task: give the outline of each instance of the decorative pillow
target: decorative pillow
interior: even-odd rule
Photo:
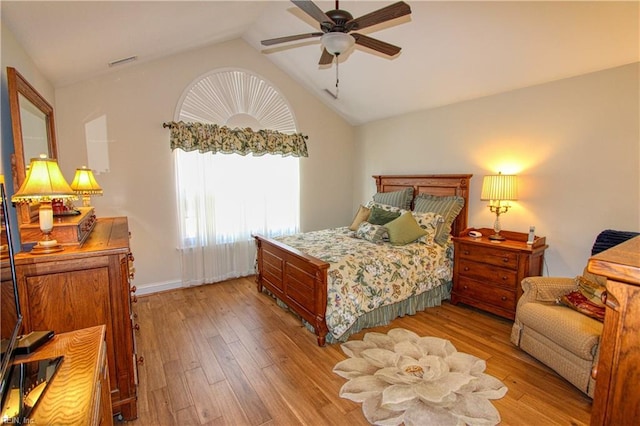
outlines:
[[[349,229],[353,231],[357,231],[358,228],[361,223],[367,221],[369,217],[370,213],[370,209],[360,205],[360,206],[349,228]]]
[[[464,206],[464,198],[459,196],[438,196],[426,194],[419,194],[415,200],[414,212],[432,212],[440,214],[444,218],[444,222],[440,226],[436,233],[435,240],[438,244],[443,245],[447,243],[451,230],[451,225]]]
[[[403,245],[414,242],[428,233],[418,225],[411,212],[405,212],[397,218],[385,225],[389,235],[390,243],[394,245]]]
[[[398,212],[402,213],[408,210],[393,206],[385,204],[378,203],[374,201],[370,201],[364,206],[367,208],[371,209],[374,207],[387,211]]]
[[[382,243],[384,239],[388,237],[388,231],[384,226],[372,224],[368,222],[362,222],[359,226],[355,234],[356,238],[364,239],[373,243]]]
[[[373,196],[373,200],[378,203],[385,204],[393,206],[407,210],[411,210],[411,203],[413,199],[413,188],[409,187],[399,191],[381,193],[377,193]]]
[[[425,213],[415,212],[411,212],[414,218],[420,227],[422,229],[428,233],[424,236],[420,238],[416,241],[429,245],[433,244],[438,227],[442,224],[444,220],[441,215],[431,212]]]
[[[399,217],[401,214],[400,212],[396,212],[384,210],[374,206],[371,210],[368,220],[369,223],[376,225],[384,225],[389,222]]]
[[[602,322],[605,315],[605,306],[601,300],[601,295],[607,288],[580,276],[575,278],[578,288],[565,295],[561,296],[559,300],[562,304],[567,306],[583,314]]]

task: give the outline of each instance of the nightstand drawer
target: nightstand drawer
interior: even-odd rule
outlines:
[[[459,253],[457,253],[460,259],[465,259],[498,266],[511,269],[516,270],[518,266],[518,253],[500,248],[494,248],[469,244],[459,244]]]
[[[480,281],[507,288],[514,289],[517,283],[517,272],[514,270],[498,267],[489,264],[479,263],[461,259],[459,263],[459,272],[460,276],[468,277]]]
[[[460,298],[471,300],[480,300],[485,303],[505,308],[510,310],[514,309],[516,300],[516,294],[514,291],[490,285],[461,276],[455,286],[454,291]]]

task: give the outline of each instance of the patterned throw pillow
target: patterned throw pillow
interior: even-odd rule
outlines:
[[[356,238],[362,239],[378,244],[383,242],[388,236],[388,231],[384,226],[372,224],[368,222],[362,222],[359,226],[355,234]]]
[[[433,212],[439,214],[444,218],[444,222],[440,226],[436,233],[435,241],[441,245],[446,245],[451,231],[451,226],[457,216],[464,207],[464,198],[459,196],[439,196],[424,194],[419,194],[415,200],[414,212]]]
[[[387,211],[389,211],[403,213],[409,210],[407,210],[397,207],[385,204],[378,203],[374,201],[370,201],[364,206],[367,208],[371,209],[374,207]]]
[[[583,314],[602,322],[605,315],[605,306],[601,299],[601,295],[606,291],[606,287],[591,281],[578,275],[575,279],[578,289],[560,297],[560,303],[565,305]]]
[[[373,197],[373,201],[407,210],[410,210],[413,197],[413,187],[409,187],[399,191],[388,192],[382,193],[376,193]]]
[[[425,213],[416,212],[412,212],[414,218],[418,224],[427,234],[416,241],[429,245],[433,244],[435,239],[436,233],[438,229],[444,221],[443,217],[439,214],[431,212]]]

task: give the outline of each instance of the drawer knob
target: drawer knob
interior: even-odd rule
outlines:
[[[471,269],[469,267],[465,266],[464,269],[464,271],[468,271]]]
[[[501,299],[502,301],[506,301],[507,299],[507,297],[506,296],[502,296]]]
[[[508,263],[509,262],[509,258],[505,257],[504,259],[503,257],[503,262]]]
[[[464,249],[463,254],[468,255],[470,254],[470,251],[469,250],[465,250]]]
[[[508,277],[506,276],[502,276],[502,280],[505,281],[509,280],[508,279]]]
[[[466,290],[468,289],[468,286],[464,285],[466,286],[463,286],[463,289]]]

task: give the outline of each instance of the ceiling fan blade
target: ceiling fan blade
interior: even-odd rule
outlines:
[[[346,25],[353,30],[358,30],[397,18],[411,13],[411,9],[409,5],[402,1],[396,3],[349,21]]]
[[[401,49],[400,47],[366,36],[362,34],[353,33],[351,34],[355,39],[356,44],[372,49],[389,56],[393,56],[399,53]]]
[[[310,38],[319,37],[324,34],[321,32],[317,32],[315,33],[301,34],[282,37],[264,40],[261,41],[261,45],[268,46],[281,43],[293,41]]]
[[[301,9],[310,16],[321,24],[325,22],[334,23],[334,21],[325,14],[316,4],[309,0],[291,0],[295,5]]]
[[[327,65],[332,63],[333,62],[333,58],[334,56],[325,49],[324,48],[321,57],[319,61],[319,65]]]

